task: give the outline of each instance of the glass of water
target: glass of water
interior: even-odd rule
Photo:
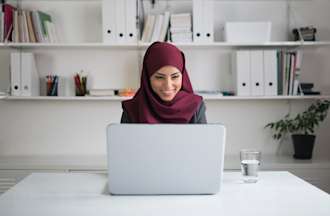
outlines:
[[[258,180],[258,172],[260,164],[261,152],[256,150],[241,150],[240,153],[241,169],[243,177],[243,181],[246,183],[256,183]]]

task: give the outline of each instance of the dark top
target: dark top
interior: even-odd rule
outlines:
[[[197,111],[193,116],[189,123],[205,124],[207,123],[205,111],[206,111],[206,107],[204,101],[202,101]],[[132,123],[132,122],[129,117],[127,112],[124,109],[122,115],[121,119],[121,123]]]

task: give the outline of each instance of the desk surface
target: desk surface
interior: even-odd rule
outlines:
[[[260,172],[260,180],[255,184],[242,184],[239,172],[225,172],[222,190],[216,195],[191,195],[141,196],[112,196],[107,193],[107,176],[102,174],[68,173],[38,173],[30,175],[8,191],[0,196],[0,215],[13,216],[19,216],[24,215],[33,216],[86,215],[119,216],[134,215],[161,216],[176,215],[180,216],[187,215],[191,216],[200,215],[204,216],[209,215],[227,215],[248,216],[265,215],[269,216],[278,215],[302,216],[306,215],[330,216],[330,195],[318,189],[310,184],[287,172]]]

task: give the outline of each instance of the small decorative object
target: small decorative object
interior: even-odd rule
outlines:
[[[117,94],[119,95],[117,96],[126,97],[133,97],[135,95],[136,91],[134,89],[130,88],[125,88],[123,89],[119,89]]]
[[[84,74],[82,70],[79,74],[78,72],[74,77],[75,87],[75,95],[78,96],[85,96],[87,93],[87,76],[85,75]]]
[[[310,106],[307,110],[302,113],[297,114],[294,118],[290,118],[289,113],[282,119],[276,122],[269,123],[265,127],[274,130],[273,138],[276,140],[279,140],[284,137],[288,134],[291,134],[294,146],[294,153],[293,157],[297,159],[311,159],[315,140],[314,129],[326,118],[330,103],[329,99],[323,101],[319,100]]]
[[[322,93],[319,91],[315,91],[313,90],[314,84],[312,83],[301,83],[300,86],[301,86],[301,90],[304,96],[305,95],[319,95]]]
[[[302,27],[298,29],[297,28],[293,29],[294,40],[297,41],[301,40],[306,41],[315,41],[316,39],[315,34],[316,36],[317,29],[312,26],[308,26],[306,27]]]

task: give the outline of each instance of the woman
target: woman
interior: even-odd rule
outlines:
[[[206,123],[205,106],[202,97],[194,94],[185,66],[185,58],[183,52],[173,45],[163,42],[154,42],[147,50],[144,57],[140,88],[132,99],[122,102],[123,114],[122,113],[121,123]]]

